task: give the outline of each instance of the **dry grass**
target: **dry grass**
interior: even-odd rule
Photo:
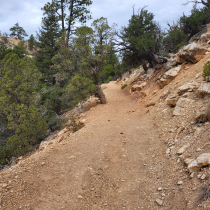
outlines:
[[[74,133],[79,130],[83,127],[84,127],[84,124],[80,122],[78,124],[76,121],[75,117],[72,116],[70,119],[71,122],[70,123],[67,127],[69,130],[70,131],[72,131]]]
[[[195,205],[196,206],[202,203],[203,202],[207,201],[208,199],[209,201],[210,195],[210,183],[208,182],[209,183],[205,183],[201,188],[201,193],[200,191],[198,199]]]

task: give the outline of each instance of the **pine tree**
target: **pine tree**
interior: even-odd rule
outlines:
[[[37,45],[39,49],[36,54],[35,57],[35,62],[37,67],[42,74],[43,76],[41,80],[49,85],[53,84],[55,72],[52,67],[53,64],[51,60],[58,50],[58,46],[56,44],[56,40],[61,37],[59,22],[59,17],[56,16],[56,11],[54,7],[55,6],[48,3],[42,9],[44,12],[44,16],[42,19],[42,25],[37,36],[39,41]]]
[[[57,11],[59,17],[62,23],[61,25],[62,27],[62,31],[64,46],[67,47],[69,46],[69,40],[70,36],[74,33],[75,28],[74,27],[76,22],[85,23],[87,22],[85,21],[91,18],[91,15],[89,15],[90,11],[87,8],[88,5],[89,7],[92,3],[92,1],[90,0],[53,0],[52,5],[54,5]]]
[[[32,33],[28,41],[28,45],[30,50],[34,50],[33,49],[35,45],[35,39],[33,35]]]
[[[11,32],[10,36],[13,36],[21,40],[25,37],[23,36],[28,36],[24,29],[21,27],[20,28],[18,21],[14,26],[9,29],[12,33]]]

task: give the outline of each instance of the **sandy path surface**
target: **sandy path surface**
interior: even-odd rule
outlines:
[[[173,171],[173,166],[167,163],[168,159],[162,154],[165,152],[157,133],[157,129],[153,123],[151,117],[145,114],[147,109],[142,107],[134,100],[125,94],[115,82],[110,82],[104,91],[108,102],[106,105],[99,105],[87,112],[85,127],[64,140],[60,143],[50,145],[44,152],[39,152],[25,160],[11,169],[0,173],[0,209],[26,209],[41,210],[45,209],[49,210],[68,209],[72,210],[123,209],[186,209],[186,203],[184,195],[180,189],[175,189],[170,192],[168,186],[177,184],[170,176]],[[167,207],[160,207],[154,202],[158,198],[160,199],[165,196]],[[157,187],[162,187],[162,191],[158,192]]]

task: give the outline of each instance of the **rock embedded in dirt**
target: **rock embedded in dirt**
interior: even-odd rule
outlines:
[[[2,184],[2,188],[7,188],[8,184],[4,184],[6,183]]]
[[[159,199],[156,199],[155,203],[156,202],[158,206],[162,206],[163,205],[163,201]]]
[[[182,146],[178,151],[177,153],[178,155],[182,155],[189,146],[187,143],[186,145]]]
[[[198,92],[203,95],[208,94],[210,94],[210,82],[202,81],[200,87],[198,88]]]
[[[79,195],[78,196],[77,198],[79,199],[83,199],[83,196]]]
[[[86,120],[87,119],[84,119],[80,121],[80,123],[85,124]]]
[[[204,174],[199,178],[202,180],[204,180],[206,177],[206,175]]]
[[[183,94],[182,97],[187,98],[191,95],[189,94],[191,93],[187,92]]]
[[[193,178],[195,173],[193,171],[190,175],[191,180]]]
[[[164,67],[167,71],[173,68],[177,65],[177,62],[174,60],[169,60],[168,62],[164,64]]]
[[[202,47],[198,44],[194,42],[187,45],[180,49],[178,53],[176,55],[176,62],[182,64],[180,63],[188,62],[195,63],[199,61],[203,56],[207,50],[203,47]]]
[[[180,98],[176,104],[175,111],[174,109],[173,115],[175,116],[179,115],[183,115],[185,112],[185,111],[187,108],[192,102],[192,100],[185,98]]]
[[[194,83],[196,82],[192,83],[188,83],[184,85],[183,85],[180,87],[179,87],[177,92],[179,96],[180,96],[189,91],[193,91],[197,88],[199,87],[198,83]]]
[[[191,173],[195,171],[197,171],[204,166],[206,166],[210,164],[210,154],[208,153],[204,153],[202,154],[195,160],[188,165],[188,171]]]
[[[49,142],[50,141],[42,141],[39,147],[39,151],[42,151],[48,146]]]
[[[141,91],[141,97],[144,98],[148,95],[148,91]]]
[[[183,181],[177,181],[179,182],[176,184],[181,185],[183,184]]]
[[[179,98],[177,94],[173,94],[175,95],[170,95],[166,100],[167,105],[172,106],[170,107],[175,107],[177,102]]]
[[[188,165],[194,161],[194,159],[186,158],[184,161],[185,164]]]
[[[195,118],[196,122],[203,123],[208,121],[210,117],[208,111],[207,113],[207,108],[205,107],[201,107],[200,109],[196,111],[196,115]]]
[[[148,84],[145,82],[139,85],[137,84],[132,86],[132,92],[139,91],[140,91]]]
[[[178,66],[170,70],[163,74],[163,75],[158,82],[161,88],[162,88],[171,82],[178,74],[181,69],[181,65]]]
[[[202,34],[199,40],[199,43],[202,44],[206,44],[207,43],[208,44],[209,39],[210,41],[210,32],[208,32],[203,34]]]
[[[162,187],[160,187],[159,186],[158,191],[162,191]]]

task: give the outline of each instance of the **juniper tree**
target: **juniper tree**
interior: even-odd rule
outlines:
[[[145,64],[145,60],[149,62],[151,67],[154,67],[157,62],[154,55],[158,51],[157,42],[160,32],[157,25],[154,21],[154,15],[146,10],[144,6],[136,15],[134,12],[131,18],[127,27],[123,27],[121,31],[116,33],[121,40],[115,40],[115,44],[118,49],[118,51],[123,53],[123,60],[128,66],[132,67],[136,67],[143,63],[144,70],[147,70],[147,66]]]
[[[94,48],[94,80],[95,84],[99,84],[100,80],[100,75],[103,68],[105,66],[108,59],[108,57],[109,47],[108,42],[111,41],[114,35],[113,28],[115,27],[110,27],[108,23],[107,18],[102,17],[96,20],[91,24],[94,30],[95,39]]]
[[[183,4],[186,5],[190,3],[194,3],[195,5],[200,4],[201,4],[209,10],[210,8],[210,0],[204,0],[196,1],[198,0],[194,0],[190,1],[186,1],[188,2]]]
[[[46,134],[47,127],[38,109],[39,95],[35,91],[37,87],[39,79],[41,78],[41,74],[34,65],[32,59],[26,56],[25,58],[21,59],[15,54],[9,53],[4,59],[1,63],[0,70],[0,107],[1,113],[7,117],[7,127],[12,134],[7,143],[7,147],[13,155],[20,155],[24,153],[38,140],[44,137]]]

